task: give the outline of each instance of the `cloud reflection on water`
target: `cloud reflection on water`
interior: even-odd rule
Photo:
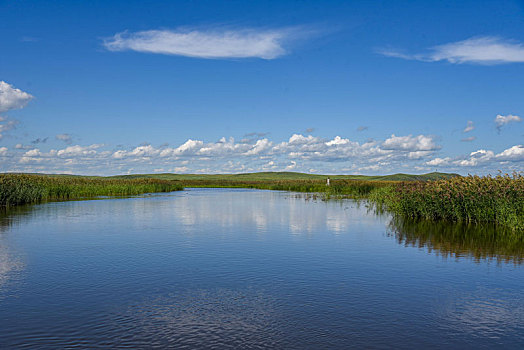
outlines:
[[[236,227],[245,227],[251,231],[261,233],[272,228],[287,228],[291,234],[310,234],[316,232],[326,231],[336,234],[347,232],[351,226],[366,224],[377,225],[377,217],[373,215],[366,215],[364,210],[351,201],[336,202],[332,201],[328,202],[316,201],[314,205],[300,195],[267,191],[251,192],[249,196],[239,195],[240,190],[217,191],[213,192],[196,189],[191,189],[186,196],[180,196],[174,205],[160,206],[154,203],[149,203],[155,207],[148,209],[145,203],[136,202],[133,210],[137,212],[135,217],[142,217],[146,215],[153,215],[161,221],[167,217],[171,217],[171,221],[174,225],[179,224],[184,225],[186,230],[190,231],[197,225],[212,225],[224,229]],[[286,200],[282,201],[284,195]]]

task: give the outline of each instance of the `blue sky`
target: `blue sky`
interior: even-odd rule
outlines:
[[[0,0],[0,171],[21,171],[104,175],[142,172],[223,173],[288,170],[317,173],[348,174],[422,173],[437,170],[481,174],[524,170],[524,31],[524,1],[344,1],[183,1],[169,2],[111,1],[69,2]]]

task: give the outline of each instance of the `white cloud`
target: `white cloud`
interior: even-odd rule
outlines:
[[[263,153],[265,151],[269,150],[272,146],[272,142],[265,138],[264,139],[258,140],[256,142],[252,149],[249,150],[244,154],[249,155],[255,155]]]
[[[97,144],[68,146],[61,149],[44,150],[37,148],[29,149],[21,144],[15,148],[19,150],[0,158],[0,163],[5,171],[16,171],[87,174],[100,175],[123,174],[130,172],[139,173],[151,173],[155,171],[170,171],[180,173],[230,173],[252,171],[294,171],[307,172],[311,169],[316,169],[319,173],[344,174],[365,173],[422,172],[437,166],[442,170],[460,172],[496,172],[499,168],[507,172],[524,170],[524,146],[520,145],[509,147],[498,154],[491,150],[483,149],[464,155],[455,157],[445,156],[433,157],[440,147],[436,145],[433,137],[424,135],[393,136],[383,141],[371,141],[360,143],[338,135],[331,139],[326,139],[309,135],[293,134],[287,141],[275,142],[267,138],[237,141],[232,138],[222,138],[215,142],[205,142],[201,140],[190,139],[176,147],[142,145],[135,147],[110,150],[105,146]]]
[[[467,125],[463,131],[463,133],[467,133],[473,131],[475,128],[473,121],[469,121],[468,120]]]
[[[429,49],[427,53],[415,54],[408,54],[395,50],[386,49],[378,51],[382,54],[391,57],[431,62],[442,61],[446,61],[457,64],[468,63],[485,64],[524,63],[524,45],[518,42],[497,37],[483,36],[485,37],[474,37],[461,41],[435,46]]]
[[[286,28],[274,29],[219,29],[187,29],[165,30],[151,30],[132,33],[126,32],[118,33],[104,41],[104,46],[111,51],[125,51],[129,50],[141,52],[185,56],[211,59],[232,58],[246,58],[255,57],[265,59],[273,59],[286,54],[285,43],[298,35],[297,29]]]
[[[291,164],[287,166],[286,166],[285,170],[289,171],[295,169],[297,167],[297,163],[295,161],[291,161]]]
[[[421,135],[415,136],[410,135],[406,136],[397,136],[393,135],[382,143],[381,148],[387,150],[397,150],[414,152],[419,151],[430,151],[439,149],[440,147],[436,145],[432,136]]]
[[[6,147],[0,147],[0,156],[6,156],[7,154],[8,148]]]
[[[56,152],[57,157],[71,157],[86,156],[93,155],[97,153],[96,149],[97,149],[103,146],[104,145],[98,144],[92,144],[94,145],[86,146],[79,146],[81,145],[70,146]],[[28,155],[26,154],[32,151],[30,151],[25,154]]]
[[[438,166],[447,165],[450,163],[451,159],[452,158],[447,157],[443,158],[438,158],[438,157],[434,159],[426,162],[425,164],[429,165],[430,166]]]
[[[522,145],[516,145],[496,155],[497,158],[501,160],[522,161],[524,161],[524,146]]]
[[[471,137],[463,138],[460,140],[463,142],[471,142],[477,139],[476,138],[475,136],[469,136]]]
[[[15,145],[15,149],[22,149],[27,150],[35,148],[33,147],[35,146],[24,145],[19,143]]]
[[[33,96],[19,89],[15,88],[11,85],[4,81],[0,81],[0,114],[14,109],[19,109],[25,107],[30,100],[33,99]]]
[[[463,167],[473,167],[478,165],[484,163],[491,161],[495,156],[494,152],[490,150],[487,150],[481,149],[470,153],[469,158],[455,161],[454,164]]]
[[[408,154],[408,158],[411,159],[419,159],[424,158],[432,154],[432,151],[415,151],[413,152],[409,152]]]
[[[510,114],[505,116],[501,115],[497,115],[494,121],[496,125],[497,130],[500,132],[503,126],[513,122],[521,122],[521,118],[519,116],[513,115]]]
[[[332,140],[331,141],[324,143],[328,146],[339,145],[344,145],[349,143],[351,141],[348,139],[343,139],[339,136],[337,136]]]

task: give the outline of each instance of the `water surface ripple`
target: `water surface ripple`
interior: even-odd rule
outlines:
[[[19,208],[0,216],[0,347],[11,349],[104,348],[242,349],[335,349],[362,348],[383,349],[434,348],[461,349],[524,348],[524,277],[521,243],[510,241],[494,228],[482,229],[453,225],[400,222],[387,215],[377,215],[353,201],[324,202],[304,199],[292,193],[234,189],[190,189],[180,192],[150,195],[133,198],[52,203]]]

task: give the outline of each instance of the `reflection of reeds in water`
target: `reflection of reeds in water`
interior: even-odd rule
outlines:
[[[0,234],[7,231],[14,224],[20,221],[22,217],[29,215],[32,211],[31,205],[22,205],[20,206],[8,207],[4,207],[0,206]]]
[[[394,217],[389,224],[388,234],[395,237],[399,244],[422,248],[427,248],[430,252],[435,251],[445,257],[453,257],[457,258],[466,257],[478,262],[482,260],[494,260],[501,262],[520,264],[524,261],[524,239],[511,231],[491,224],[480,225],[460,223],[451,223],[443,221],[415,220],[398,217]]]

